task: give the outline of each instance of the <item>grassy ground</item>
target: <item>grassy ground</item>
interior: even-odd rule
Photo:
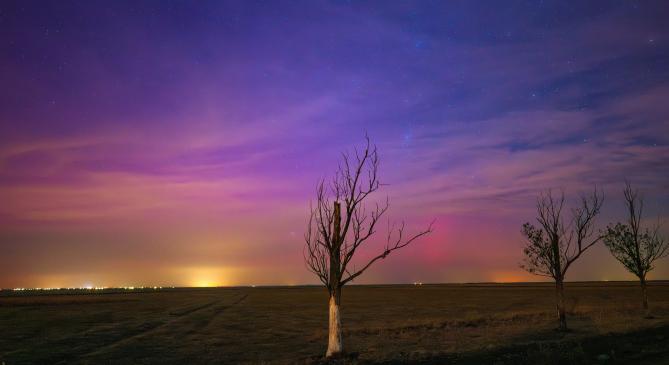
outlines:
[[[649,290],[654,319],[643,319],[639,307],[639,287],[633,283],[579,283],[566,286],[570,333],[555,332],[553,287],[544,284],[502,285],[353,286],[345,288],[343,298],[344,345],[349,354],[342,362],[349,363],[499,364],[524,363],[597,363],[628,362],[648,364],[669,362],[669,283],[655,282]],[[19,295],[9,292],[0,298],[0,364],[112,364],[315,363],[324,352],[327,339],[327,299],[324,289],[313,287],[286,288],[173,289],[135,293],[60,293],[56,295]]]

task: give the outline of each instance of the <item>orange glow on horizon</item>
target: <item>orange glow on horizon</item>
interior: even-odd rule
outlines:
[[[228,268],[218,267],[188,267],[180,270],[189,286],[194,287],[214,287],[234,285],[234,276],[233,274],[234,270]]]
[[[492,273],[490,282],[501,283],[508,283],[521,282],[536,281],[537,277],[521,271],[517,270],[518,271],[496,271]]]

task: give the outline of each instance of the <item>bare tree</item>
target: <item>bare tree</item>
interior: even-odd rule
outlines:
[[[625,266],[627,270],[639,278],[642,291],[643,309],[646,317],[650,315],[648,303],[646,275],[654,268],[653,263],[669,254],[669,242],[660,236],[659,232],[660,226],[659,221],[650,228],[642,229],[641,225],[644,201],[638,190],[632,188],[631,183],[627,181],[623,191],[629,218],[627,224],[617,223],[614,227],[608,226],[604,238],[604,242],[614,257]]]
[[[385,247],[379,254],[373,257],[358,269],[351,263],[355,254],[376,232],[378,223],[389,207],[388,197],[383,203],[376,203],[369,209],[365,204],[368,198],[381,187],[378,177],[379,159],[376,146],[371,145],[367,136],[364,151],[355,150],[353,157],[347,153],[342,154],[342,160],[332,180],[327,184],[324,179],[317,185],[317,199],[316,206],[310,208],[310,217],[305,239],[304,257],[308,269],[316,275],[329,291],[329,338],[326,356],[330,357],[342,352],[342,332],[340,312],[341,295],[343,286],[357,278],[377,261],[385,258],[392,252],[408,245],[420,237],[432,232],[432,224],[425,230],[411,236],[406,236],[404,222],[398,226],[389,224]]]
[[[565,200],[563,192],[556,198],[549,189],[538,197],[536,206],[538,227],[528,222],[523,225],[522,232],[526,239],[524,250],[524,259],[520,266],[530,273],[551,278],[555,281],[556,291],[556,307],[560,330],[567,330],[564,297],[564,280],[569,267],[587,250],[600,240],[601,236],[594,234],[594,219],[599,214],[604,197],[595,190],[591,195],[581,197],[579,206],[571,211],[571,220],[565,222],[563,211]]]

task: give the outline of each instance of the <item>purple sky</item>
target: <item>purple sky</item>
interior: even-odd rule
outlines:
[[[518,268],[522,252],[521,223],[532,219],[536,193],[548,188],[564,189],[571,202],[596,184],[607,195],[599,226],[625,218],[620,194],[626,177],[645,193],[648,222],[659,216],[669,225],[669,6],[663,1],[384,2],[250,1],[127,1],[2,1],[0,11],[0,287],[34,286],[209,285],[316,283],[302,263],[302,238],[317,180],[334,172],[340,152],[361,144],[366,131],[380,148],[382,181],[387,184],[379,196],[391,196],[391,218],[404,219],[414,231],[437,218],[434,234],[375,266],[358,283],[538,280]],[[634,279],[600,246],[574,265],[568,280]],[[669,278],[669,259],[660,263],[652,278]],[[362,258],[381,246],[377,241]]]

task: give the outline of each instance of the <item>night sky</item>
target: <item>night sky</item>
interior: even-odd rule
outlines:
[[[408,230],[417,231],[436,218],[435,233],[371,268],[357,283],[448,282],[540,280],[519,269],[522,253],[521,223],[533,219],[535,196],[545,188],[564,189],[570,202],[596,185],[607,195],[600,225],[625,218],[621,191],[626,177],[645,193],[648,222],[663,216],[665,236],[669,222],[669,7],[665,1],[420,1],[333,1],[126,1],[1,1],[0,6],[0,287],[287,284],[317,283],[302,262],[303,235],[318,180],[334,173],[341,151],[362,145],[366,132],[379,147],[383,187],[379,197],[391,196],[390,218],[407,220]],[[590,251],[570,269],[567,280],[634,280],[601,246]],[[669,278],[669,260],[663,260],[650,278]],[[382,248],[378,240],[360,259]]]

